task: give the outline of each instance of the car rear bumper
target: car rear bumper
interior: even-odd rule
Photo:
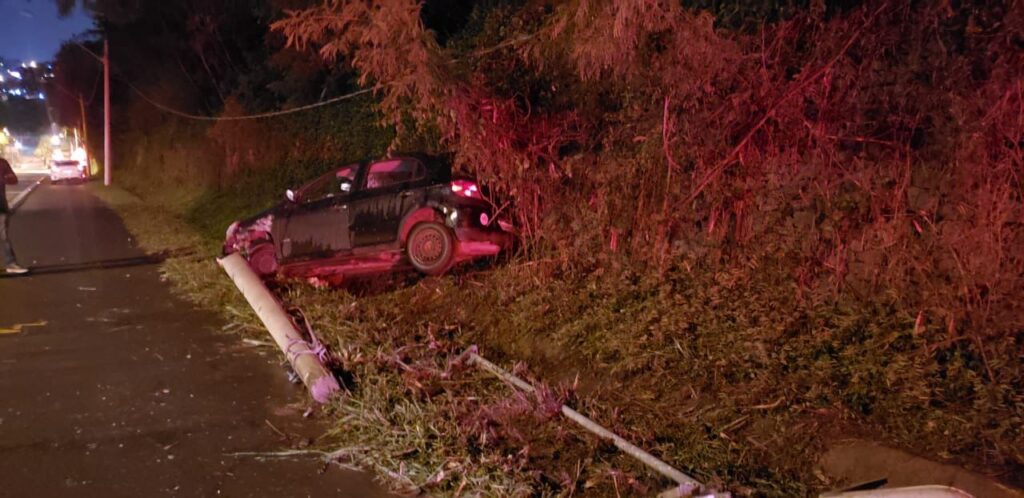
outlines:
[[[68,168],[62,168],[55,170],[51,170],[50,175],[51,180],[54,181],[73,179],[83,180],[87,178],[85,172],[76,169]]]

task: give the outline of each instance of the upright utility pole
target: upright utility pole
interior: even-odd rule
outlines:
[[[88,137],[88,125],[86,119],[86,114],[85,109],[84,98],[80,93],[78,100],[80,109],[81,125],[81,135],[83,148],[86,152],[86,161],[87,175],[92,176],[91,167],[92,169],[91,155]]]
[[[110,76],[109,71],[110,67],[109,54],[109,42],[105,37],[104,42],[103,64],[104,78],[104,186],[111,186],[111,134],[110,89]]]

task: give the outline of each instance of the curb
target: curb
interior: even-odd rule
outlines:
[[[9,204],[10,211],[13,212],[22,204],[24,203],[27,198],[42,182],[45,178],[45,177],[38,180],[33,184],[16,196]]]

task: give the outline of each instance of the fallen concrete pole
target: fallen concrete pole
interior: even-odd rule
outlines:
[[[334,395],[342,391],[335,377],[322,363],[319,357],[297,328],[290,317],[240,254],[236,253],[219,259],[218,263],[233,281],[252,307],[313,397],[317,402],[326,403]]]
[[[629,442],[575,410],[563,404],[561,408],[562,414],[580,425],[585,429],[603,439],[611,442],[623,452],[637,459],[645,465],[666,477],[678,483],[680,488],[685,494],[679,494],[675,496],[729,497],[730,493],[720,493],[706,492],[704,484],[691,477]],[[525,381],[475,353],[471,351],[469,358],[473,364],[491,373],[519,389],[532,394],[536,394],[536,388]]]

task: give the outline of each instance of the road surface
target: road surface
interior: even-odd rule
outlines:
[[[245,346],[236,336],[221,333],[218,317],[195,309],[169,293],[154,266],[144,261],[116,214],[79,186],[53,186],[43,183],[13,216],[11,231],[20,262],[35,269],[31,276],[0,278],[0,496],[43,496],[130,497],[153,496],[302,496],[369,497],[383,496],[366,475],[323,466],[313,459],[263,461],[231,453],[279,451],[321,433],[323,428],[302,417],[307,401],[303,390],[288,383],[279,365],[279,352]],[[103,270],[83,263],[118,260],[123,266]]]
[[[19,178],[19,183],[16,185],[10,185],[6,186],[6,197],[9,202],[13,200],[18,194],[27,189],[38,180],[43,178],[47,175],[41,172],[31,171],[15,170]]]

